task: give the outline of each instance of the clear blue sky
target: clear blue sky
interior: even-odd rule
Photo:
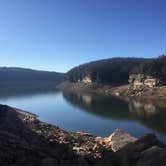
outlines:
[[[79,64],[94,60],[113,57],[124,57],[128,56],[147,57],[154,57],[164,53],[166,53],[166,0],[0,0],[0,66],[14,66],[38,69],[64,72]]]

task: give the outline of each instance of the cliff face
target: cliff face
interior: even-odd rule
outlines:
[[[159,85],[159,79],[155,78],[154,77],[143,74],[131,74],[129,75],[129,79],[128,81],[130,85],[130,89],[131,88],[134,90],[140,90],[144,88],[153,88]]]
[[[19,165],[30,166],[28,165],[34,166],[38,165],[45,166],[64,166],[69,165],[74,166],[78,165],[83,166],[93,165],[102,166],[133,166],[133,164],[137,166],[143,165],[150,166],[157,166],[159,165],[164,166],[166,162],[166,149],[165,145],[158,141],[154,135],[150,134],[145,136],[140,139],[137,139],[124,132],[120,130],[116,130],[111,136],[105,138],[97,137],[87,133],[77,132],[68,132],[61,129],[56,126],[51,125],[40,121],[33,115],[29,113],[20,111],[22,110],[17,111],[17,110],[7,106],[0,105],[0,161],[1,165],[6,166],[21,166]]]
[[[82,82],[85,83],[92,83],[92,79],[89,75],[84,77],[83,76]]]

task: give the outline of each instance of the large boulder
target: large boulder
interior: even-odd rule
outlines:
[[[116,153],[119,163],[119,165],[128,166],[165,166],[166,164],[166,149],[165,145],[158,141],[155,135],[151,134],[148,134],[134,142],[128,144],[118,151]]]
[[[115,152],[119,150],[129,143],[133,142],[137,140],[137,138],[133,137],[129,134],[125,132],[120,129],[116,129],[115,132],[112,133],[109,137],[105,139],[106,143],[107,141],[111,147],[111,149]]]
[[[166,148],[164,148],[157,146],[153,146],[149,148],[142,152],[141,153],[141,154],[137,163],[137,166],[165,166],[166,164]]]

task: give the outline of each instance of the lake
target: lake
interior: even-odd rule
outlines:
[[[53,90],[39,90],[41,91],[33,90],[29,90],[25,91],[16,91],[1,93],[0,96],[0,103],[5,104],[25,110],[34,113],[38,115],[40,120],[59,126],[59,127],[69,131],[82,131],[94,134],[100,136],[109,136],[115,129],[119,128],[129,133],[134,136],[139,137],[147,133],[155,133],[158,137],[162,141],[166,142],[166,108],[160,106],[148,101],[149,102],[142,103],[138,101],[126,101],[113,97],[100,96],[91,94],[84,94],[64,93],[59,91]]]

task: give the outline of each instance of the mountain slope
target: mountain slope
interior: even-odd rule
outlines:
[[[61,73],[44,71],[35,70],[22,68],[8,67],[0,67],[0,85],[1,89],[4,88],[14,87],[18,86],[19,88],[23,86],[24,87],[31,87],[36,86],[34,87],[46,86],[55,86],[64,80],[65,74]]]

